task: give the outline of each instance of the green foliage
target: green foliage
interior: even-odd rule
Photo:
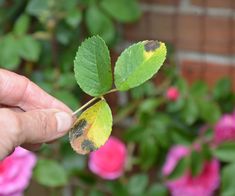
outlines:
[[[189,159],[186,155],[186,157],[182,157],[174,168],[172,172],[169,174],[168,179],[172,180],[176,179],[180,177],[185,173],[189,166]]]
[[[120,1],[112,0],[102,0],[101,3],[101,7],[110,15],[115,19],[121,22],[129,22],[134,21],[139,18],[141,13],[138,5],[137,0],[118,0]]]
[[[222,184],[221,195],[224,196],[231,196],[235,194],[235,190],[234,188],[235,184],[234,177],[235,168],[235,164],[232,164],[228,165],[222,169]]]
[[[127,187],[128,185],[128,191],[130,195],[143,195],[147,186],[148,182],[148,178],[147,175],[143,174],[138,174],[133,176],[132,176],[129,181]]]
[[[112,74],[117,89],[122,91],[132,89],[126,96],[127,102],[115,105],[113,112],[114,116],[114,130],[113,134],[124,140],[128,150],[128,158],[123,174],[119,179],[108,181],[98,177],[90,171],[88,165],[89,157],[77,155],[72,150],[66,136],[54,144],[44,146],[38,154],[39,160],[34,172],[34,180],[55,195],[67,190],[76,195],[112,195],[116,196],[141,195],[152,195],[165,196],[170,194],[164,184],[167,179],[179,179],[187,169],[192,173],[193,177],[198,177],[202,171],[205,162],[215,158],[219,159],[221,170],[221,186],[218,191],[222,195],[229,196],[235,194],[233,175],[235,171],[234,144],[230,142],[224,142],[217,146],[213,145],[214,127],[221,115],[233,112],[235,103],[235,95],[232,91],[232,82],[225,78],[221,80],[210,90],[205,82],[200,81],[190,85],[179,75],[176,64],[173,60],[172,47],[167,43],[169,66],[165,66],[160,70],[164,76],[162,81],[156,85],[154,81],[146,81],[159,70],[166,55],[164,50],[151,52],[151,47],[144,48],[144,41],[126,49],[121,55],[116,63],[114,74],[111,73],[111,65],[108,49],[104,41],[111,47],[121,40],[120,24],[137,20],[141,13],[139,5],[136,0],[43,0],[25,0],[21,1],[13,0],[11,1],[0,1],[0,46],[0,66],[20,73],[27,76],[49,93],[61,100],[74,110],[80,106],[80,100],[85,100],[83,91],[95,97],[96,102],[101,95],[105,96],[112,87]],[[193,150],[189,155],[178,162],[169,177],[162,176],[162,169],[169,151],[175,145],[184,145]],[[86,65],[88,69],[76,78],[81,89],[77,86],[73,71],[73,61],[77,46],[89,36],[95,36],[87,40],[95,40],[94,44],[90,43],[78,59],[80,66],[78,70]],[[166,90],[171,86],[177,87],[180,93],[179,99],[174,102],[165,99]],[[112,105],[124,93],[114,95],[115,101],[111,100]],[[195,144],[201,148],[194,149]],[[207,127],[205,132],[200,129]],[[88,76],[92,81],[87,81]],[[94,51],[99,57],[94,55]]]
[[[235,143],[233,142],[227,142],[220,144],[217,148],[216,147],[213,151],[214,156],[218,158],[220,160],[226,162],[235,162],[235,153],[234,155],[235,147]]]
[[[201,152],[198,152],[194,150],[191,152],[190,163],[190,167],[192,175],[193,176],[199,176],[197,175],[201,174],[202,170],[204,166],[204,162],[203,155]]]
[[[64,168],[55,161],[53,160],[42,159],[38,160],[36,167],[34,171],[34,176],[37,181],[38,182],[43,185],[46,186],[52,187],[61,186],[65,185],[68,181],[68,179],[65,171]]]
[[[91,35],[95,35],[97,34],[101,36],[105,41],[107,43],[112,43],[113,39],[114,41],[115,33],[115,29],[114,24],[113,24],[111,19],[106,15],[96,6],[93,6],[89,8],[86,13],[86,23],[89,31]]]
[[[24,14],[20,16],[17,20],[14,26],[14,29],[13,30],[15,35],[20,36],[21,36],[26,34],[29,28],[30,21],[30,17],[28,15]]]
[[[148,196],[157,196],[155,195],[160,196],[167,196],[168,194],[167,188],[163,185],[159,183],[160,184],[156,183],[152,185],[149,189],[147,193]]]

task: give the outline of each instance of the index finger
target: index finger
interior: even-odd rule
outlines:
[[[3,104],[11,106],[17,106],[21,108],[26,111],[30,110],[39,109],[55,108],[69,112],[71,112],[71,110],[64,104],[60,101],[48,94],[35,84],[25,77],[9,71],[2,69],[0,69],[0,104]]]

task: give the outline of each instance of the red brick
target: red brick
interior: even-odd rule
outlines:
[[[149,22],[150,26],[149,33],[150,39],[157,39],[165,41],[170,41],[171,43],[174,39],[174,19],[174,15],[166,14],[151,13],[149,16]]]
[[[233,80],[233,85],[235,85],[235,79],[234,81],[235,75],[235,66],[234,68],[230,65],[224,65],[206,62],[200,61],[199,61],[186,60],[181,63],[181,72],[183,77],[187,79],[190,84],[198,80],[202,80],[206,82],[210,87],[213,87],[219,79],[226,77],[227,77],[232,80]]]
[[[212,87],[214,86],[219,79],[226,77],[231,78],[230,71],[230,66],[226,65],[212,64],[207,63],[205,64],[206,68],[205,75],[204,74],[204,79],[209,86]]]
[[[180,66],[181,74],[187,81],[191,84],[196,81],[199,80],[201,80],[203,77],[203,67],[202,63],[188,60],[186,60],[182,62]]]
[[[152,2],[150,3],[153,3],[165,5],[178,5],[180,1],[181,0],[149,0]],[[148,1],[150,1],[148,0],[146,0]]]
[[[211,53],[226,54],[231,54],[232,52],[231,46],[232,36],[231,19],[227,18],[211,17],[206,17],[205,20],[205,34],[204,47],[205,51],[207,51]]]
[[[177,42],[176,45],[179,49],[196,51],[212,53],[229,55],[233,54],[233,51],[235,47],[232,43],[234,43],[235,35],[234,31],[231,24],[235,23],[232,19],[228,18],[212,17],[206,16],[208,17],[196,15],[178,15],[178,20],[176,34],[177,34],[176,38]]]
[[[176,38],[177,42],[176,43],[176,47],[180,49],[189,50],[199,51],[202,50],[202,43],[203,39],[202,34],[202,29],[203,21],[201,16],[195,15],[179,15],[177,21],[176,28],[174,31],[175,34],[176,32]]]
[[[231,8],[234,0],[205,0],[207,1],[203,0],[192,0],[192,4],[194,5],[201,6],[205,6],[215,8]]]
[[[129,40],[143,40],[148,39],[149,35],[149,13],[143,13],[142,17],[137,22],[130,24],[124,25],[124,37]]]

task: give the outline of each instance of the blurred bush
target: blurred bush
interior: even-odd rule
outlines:
[[[235,116],[234,112],[235,96],[231,86],[231,82],[227,78],[220,80],[211,90],[203,81],[199,81],[190,86],[180,75],[170,52],[168,56],[168,63],[162,68],[163,80],[157,85],[150,81],[139,87],[132,90],[126,96],[126,102],[118,107],[118,111],[114,119],[114,125],[113,138],[120,138],[110,147],[103,148],[88,157],[75,154],[71,148],[67,137],[62,138],[59,142],[49,145],[45,145],[38,154],[39,159],[35,169],[32,183],[27,191],[26,195],[98,195],[147,195],[152,196],[179,195],[183,196],[192,195],[198,196],[217,195],[231,196],[235,194],[233,175],[235,168],[235,146],[233,142],[235,138]],[[137,1],[133,0],[39,0],[0,0],[0,63],[1,67],[26,75],[47,91],[65,102],[73,109],[78,108],[81,97],[81,92],[75,81],[73,73],[73,60],[79,43],[90,35],[99,34],[112,47],[121,40],[120,24],[137,20],[141,13]]]

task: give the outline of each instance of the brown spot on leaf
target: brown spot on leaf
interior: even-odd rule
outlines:
[[[146,52],[154,51],[158,48],[160,47],[160,42],[152,40],[151,41],[147,41],[144,46]]]
[[[88,140],[85,140],[83,141],[81,146],[84,151],[89,151],[89,152],[93,151],[97,149],[92,141]]]
[[[87,125],[87,121],[84,119],[82,119],[80,120],[74,124],[73,128],[71,129],[70,140],[75,139],[83,135],[84,133],[84,131]]]

